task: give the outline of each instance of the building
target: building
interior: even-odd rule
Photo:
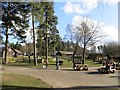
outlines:
[[[56,54],[58,57],[69,61],[71,60],[72,62],[73,58],[73,52],[67,51],[58,51]],[[82,56],[79,54],[75,54],[74,60],[76,61],[74,62],[81,62],[81,60]]]
[[[19,50],[15,49],[11,47],[12,48],[8,48],[8,54],[7,52],[8,57],[16,57],[22,55],[22,52]],[[0,57],[4,58],[5,56],[5,47],[0,47]]]
[[[95,62],[102,63],[102,62],[107,60],[107,56],[101,53],[89,53],[87,59],[91,59]]]

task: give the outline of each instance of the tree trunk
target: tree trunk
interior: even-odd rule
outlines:
[[[75,54],[73,52],[73,69],[75,66]]]
[[[48,31],[46,27],[46,53],[45,57],[46,69],[48,65]]]
[[[56,58],[56,45],[54,45],[54,58]]]
[[[33,40],[34,52],[34,65],[37,65],[37,61],[36,54],[36,42],[35,35],[34,22],[34,15],[32,15],[32,21],[33,33]]]
[[[77,49],[77,43],[74,49],[74,44],[73,47],[73,69],[75,66],[75,56]]]
[[[42,48],[43,50],[42,45],[42,30],[39,29],[39,32],[38,37],[39,37],[38,41],[39,39],[38,44],[39,54],[42,59],[42,52],[43,52]]]
[[[82,64],[86,63],[85,62],[85,59],[86,55],[85,57],[86,49],[86,45],[84,45],[83,50],[83,55]]]
[[[5,59],[3,63],[4,64],[8,63],[7,62],[7,58],[8,46],[8,25],[7,27],[6,32],[6,36],[5,49]]]
[[[9,27],[8,24],[8,20],[7,23],[6,32],[6,36],[5,49],[5,59],[3,63],[4,64],[8,63],[7,62],[7,58],[8,48],[8,31]],[[8,19],[8,15],[10,3],[8,1],[8,6],[7,10],[8,9],[7,13],[7,17]]]
[[[48,24],[47,20],[48,18],[47,17],[48,13],[46,11],[46,15],[44,16],[46,16],[45,20],[46,24],[46,43],[45,41],[46,49],[45,57],[46,69],[48,66]]]
[[[29,62],[30,64],[30,52],[28,56]]]

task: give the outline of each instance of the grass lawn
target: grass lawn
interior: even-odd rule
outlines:
[[[45,63],[38,63],[37,67],[36,65],[35,67],[34,63],[28,63],[16,62],[18,63],[10,62],[12,63],[8,63],[5,65],[3,66],[17,66],[21,67],[34,68],[43,68],[43,64]],[[72,66],[72,62],[65,60],[63,61],[63,65],[60,66],[63,68],[71,68]],[[49,61],[48,68],[53,69],[57,68],[56,67],[56,61]]]
[[[35,68],[42,68],[44,63],[38,63],[38,65],[36,66],[34,66],[34,63],[28,63],[18,62],[16,63],[12,62],[5,65],[6,66],[18,66],[22,67]],[[61,65],[61,67],[66,68],[72,68],[72,62],[71,61],[63,60],[63,65]],[[84,63],[88,65],[88,67],[99,67],[103,65],[101,64],[97,64],[91,61],[87,61]],[[56,62],[51,60],[49,62],[48,68],[54,69],[56,66]]]
[[[102,64],[98,64],[93,62],[89,60],[90,61],[87,61],[84,63],[88,65],[88,67],[98,67],[102,66]]]
[[[8,74],[4,73],[2,76],[3,81],[2,82],[2,86],[3,90],[29,90],[27,89],[31,90],[35,90],[38,89],[38,90],[42,89],[47,88],[47,89],[52,88],[51,86],[41,80],[31,76],[24,75],[12,74]]]
[[[23,67],[36,68],[43,68],[43,64],[45,63],[38,63],[37,67],[36,65],[35,67],[33,62],[29,63],[27,57],[23,57],[27,59],[25,60],[28,62],[22,62],[24,61],[20,58],[22,57],[18,57],[16,58],[12,58],[10,63],[6,64],[6,66],[18,66]],[[55,69],[56,67],[56,63],[55,58],[49,57],[49,63],[48,68]],[[72,61],[64,60],[63,61],[63,65],[60,66],[63,68],[72,68]],[[85,63],[86,65],[87,63],[88,67],[99,67],[103,64],[97,64],[93,62],[90,60],[86,60]],[[18,62],[14,62],[17,60],[21,60]],[[54,59],[54,60],[53,61],[53,59]]]
[[[17,66],[22,67],[35,68],[42,68],[42,63],[41,63],[36,66],[35,67],[34,63],[25,63],[19,62],[17,63],[7,63],[6,65],[2,64],[5,66]]]

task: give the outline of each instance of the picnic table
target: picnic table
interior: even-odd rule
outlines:
[[[74,70],[88,70],[88,66],[86,64],[76,63],[75,64]]]

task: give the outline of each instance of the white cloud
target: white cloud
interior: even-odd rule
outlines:
[[[83,14],[87,14],[91,11],[95,9],[98,5],[102,4],[115,5],[120,1],[118,0],[79,0],[76,2],[73,0],[69,0],[71,1],[68,1],[64,7],[61,8],[63,9],[65,13],[70,14],[75,13],[85,15]]]
[[[82,2],[83,3],[79,2],[75,3],[77,2],[69,2],[71,1],[67,2],[66,5],[61,9],[63,9],[65,13],[70,14],[72,13],[83,14],[89,13],[93,8],[94,10],[93,6],[96,7],[96,5],[92,5],[92,3],[88,3]],[[82,4],[83,4],[83,5],[82,6]]]
[[[120,0],[104,0],[101,2],[106,3],[112,5],[113,5],[117,4]]]
[[[74,13],[80,13],[78,14],[82,13],[86,13],[85,12],[81,7],[79,3],[73,3],[69,1],[70,2],[65,3],[67,4],[61,9],[63,9],[65,13],[69,14]]]
[[[31,30],[28,30],[26,33],[27,38],[26,36],[26,38],[27,42],[33,42],[33,40],[31,34]]]
[[[72,25],[79,26],[80,22],[81,21],[83,17],[81,16],[76,16],[73,18]]]
[[[96,8],[98,4],[98,0],[82,0],[84,7],[86,7],[87,10],[90,11]]]
[[[72,25],[77,26],[79,26],[81,22],[82,20],[83,22],[83,20],[88,22],[91,27],[90,23],[91,24],[94,24],[92,23],[97,24],[101,24],[99,25],[103,24],[98,22],[98,21],[91,18],[86,17],[82,16],[74,16],[72,23]]]
[[[33,31],[30,27],[28,31],[26,31],[26,37],[27,35],[26,40],[28,44],[28,42],[32,43],[33,41]],[[36,31],[37,33],[37,29],[35,29],[35,39],[37,43],[37,36],[38,38]]]
[[[95,24],[98,24],[99,22],[99,24],[101,28],[101,29],[100,33],[106,37],[103,38],[103,42],[112,41],[118,41],[118,29],[111,25],[106,25],[105,23],[101,22],[98,21],[90,18],[88,18],[88,23],[92,22]],[[78,16],[76,16],[73,18],[72,25],[76,26],[80,25],[80,23],[81,21],[86,19],[86,17]],[[92,24],[93,23],[91,23],[91,24]]]
[[[118,29],[111,25],[109,26],[105,26],[104,25],[103,30],[106,36],[105,39],[105,41],[118,41]]]
[[[73,6],[72,2],[67,2],[67,4],[63,7],[65,8],[63,8],[66,13],[69,14],[73,12]]]

